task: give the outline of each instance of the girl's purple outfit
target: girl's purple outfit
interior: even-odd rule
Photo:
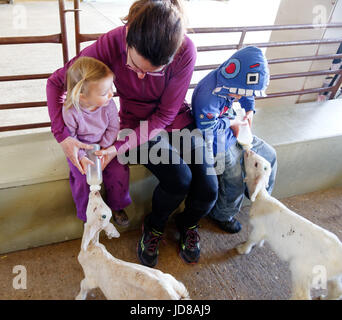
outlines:
[[[110,100],[109,104],[92,111],[81,108],[78,110],[74,107],[67,109],[63,107],[62,113],[64,121],[69,131],[71,136],[76,138],[80,141],[89,144],[97,143],[103,148],[111,147],[116,139],[120,128],[117,109],[113,100]],[[129,170],[127,166],[119,163],[115,157],[108,165],[103,172],[103,182],[105,187],[107,204],[113,211],[118,211],[128,206],[131,202],[129,194]],[[86,181],[86,175],[82,175],[76,167],[75,167],[68,158],[68,162],[70,169],[70,184],[73,198],[75,202],[77,211],[77,216],[82,220],[86,222],[86,210],[88,202],[89,186]],[[80,149],[78,155],[79,161],[86,155],[86,150]]]

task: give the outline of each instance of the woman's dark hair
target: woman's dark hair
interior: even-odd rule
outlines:
[[[149,61],[152,65],[156,67],[170,63],[175,53],[181,45],[184,38],[185,28],[183,18],[183,12],[181,4],[179,0],[137,0],[130,8],[128,16],[122,20],[128,24],[128,30],[126,39],[128,47],[134,48],[142,56]]]

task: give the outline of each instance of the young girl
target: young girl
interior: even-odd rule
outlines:
[[[67,76],[67,97],[62,112],[64,121],[70,132],[71,136],[86,144],[99,144],[102,149],[111,146],[116,139],[119,131],[119,124],[117,108],[113,100],[113,73],[104,63],[96,59],[89,57],[81,57],[68,69]],[[115,157],[103,171],[103,181],[106,191],[107,203],[113,212],[113,218],[116,223],[120,225],[129,225],[128,217],[123,209],[131,203],[129,192],[129,171],[128,167],[120,164]],[[77,155],[84,173],[81,173],[67,158],[70,169],[70,182],[72,195],[76,205],[77,213],[78,218],[86,222],[86,210],[88,202],[89,190],[89,186],[86,181],[86,172],[88,164],[92,165],[94,163],[88,159],[84,149],[80,149]]]

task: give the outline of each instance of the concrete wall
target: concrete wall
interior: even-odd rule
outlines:
[[[0,138],[0,253],[12,251],[82,237],[82,222],[76,218],[75,208],[71,195],[68,179],[68,168],[64,154],[50,132],[39,133]],[[278,105],[271,108],[257,108],[254,124],[254,133],[274,146],[278,155],[278,174],[273,195],[281,198],[323,189],[342,184],[342,126],[340,125],[342,117],[342,100],[334,100],[322,103],[310,103],[298,105]],[[131,228],[140,227],[142,217],[151,210],[151,197],[158,180],[142,165],[131,166],[130,190],[133,203],[126,209],[131,221]]]
[[[1,173],[0,178],[0,253],[8,252],[82,237],[83,222],[76,217],[76,209],[71,194],[68,177],[69,171],[64,154],[51,133],[38,133],[17,136],[0,138],[0,148],[5,156],[0,158]],[[140,227],[142,217],[151,211],[151,200],[153,191],[157,183],[157,179],[153,176],[142,166],[131,166],[130,173],[130,192],[133,202],[126,210],[132,224],[124,231]],[[119,226],[118,231],[123,231]]]

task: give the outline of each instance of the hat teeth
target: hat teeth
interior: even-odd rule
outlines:
[[[213,92],[213,93],[217,93],[221,91],[221,87],[218,87],[214,89]]]
[[[264,97],[268,96],[267,95],[265,91],[263,89],[261,92],[261,96]]]
[[[246,90],[246,96],[253,96],[253,90]]]
[[[261,91],[257,90],[256,91],[255,89],[254,94],[256,97],[261,97]]]
[[[239,88],[237,93],[240,95],[245,95],[246,91],[245,89]]]
[[[236,93],[237,92],[237,88],[230,88],[230,93]]]

